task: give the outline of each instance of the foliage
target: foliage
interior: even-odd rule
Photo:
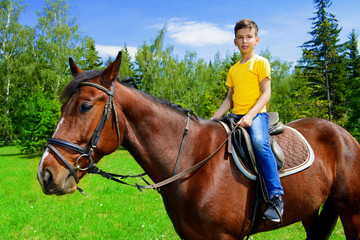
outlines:
[[[43,151],[45,144],[47,140],[44,136],[51,136],[55,129],[57,122],[60,117],[60,113],[59,110],[61,106],[60,102],[47,96],[40,90],[36,90],[32,95],[27,98],[25,98],[19,103],[18,107],[15,111],[16,120],[17,120],[16,124],[18,127],[17,131],[19,135],[19,139],[18,143],[22,152],[27,154],[37,152]]]
[[[47,0],[46,5],[41,12],[37,12],[38,22],[35,27],[23,26],[18,23],[19,16],[23,10],[23,3],[12,0],[1,0],[0,48],[0,117],[0,135],[4,136],[6,145],[7,140],[15,137],[20,139],[19,143],[23,146],[24,151],[29,152],[42,149],[44,140],[50,136],[49,131],[34,129],[33,126],[42,126],[42,128],[53,129],[53,121],[48,121],[47,127],[42,119],[51,119],[59,113],[60,109],[57,103],[62,89],[70,78],[70,73],[68,63],[69,56],[74,57],[81,68],[86,69],[99,67],[101,63],[95,49],[94,41],[89,37],[83,37],[80,33],[74,19],[68,20],[68,14],[69,6],[65,0]],[[56,113],[49,111],[43,112],[42,118],[36,117],[37,124],[33,119],[19,119],[19,117],[31,117],[32,114],[18,115],[19,109],[26,108],[33,108],[46,109],[46,106],[37,106],[37,104],[50,104],[57,106]],[[46,95],[46,101],[39,101],[39,92]],[[36,101],[32,107],[26,102],[30,99]],[[22,121],[30,123],[18,126]],[[40,141],[34,141],[33,137],[42,139]],[[30,130],[37,133],[29,134]],[[29,129],[24,129],[25,125]]]
[[[93,39],[89,37],[85,37],[85,43],[83,47],[84,49],[85,55],[83,56],[83,60],[85,67],[81,68],[84,70],[98,69],[102,66],[103,62],[102,62],[100,57],[99,57],[95,47],[95,43]],[[79,65],[81,64],[81,61],[77,61]]]
[[[303,50],[303,55],[298,67],[302,70],[298,79],[312,85],[313,98],[317,98],[321,101],[326,101],[326,104],[321,104],[318,106],[327,108],[328,119],[337,121],[343,116],[342,112],[343,112],[342,104],[345,100],[343,97],[344,90],[343,78],[345,73],[343,61],[339,56],[340,48],[338,44],[339,38],[339,34],[341,30],[338,25],[338,21],[336,20],[334,15],[325,10],[331,6],[331,0],[314,0],[314,3],[317,10],[315,17],[310,18],[313,22],[312,32],[310,32],[312,39],[304,43],[301,47]]]
[[[182,60],[173,56],[173,46],[163,50],[163,43],[166,31],[166,26],[158,32],[156,39],[150,45],[144,43],[137,53],[135,63],[135,77],[140,89],[150,94],[159,98],[167,99],[193,111],[203,117],[210,117],[220,104],[224,96],[225,91],[224,82],[220,75],[223,74],[223,65],[218,55],[213,63],[207,64],[203,59],[197,59],[196,53],[192,52],[187,52]]]
[[[294,114],[298,111],[291,111],[295,109],[294,108],[291,96],[292,90],[293,85],[291,84],[292,80],[292,63],[280,60],[279,58],[271,56],[271,52],[267,49],[266,51],[261,52],[261,55],[269,60],[272,69],[271,76],[271,99],[267,106],[267,111],[274,111],[279,112],[280,117],[283,122],[289,122],[294,119]]]
[[[345,49],[347,49],[344,57],[348,67],[347,66],[348,77],[350,80],[348,84],[346,93],[347,105],[346,113],[347,121],[345,126],[359,142],[360,138],[360,78],[360,57],[358,47],[358,36],[354,30],[349,34],[349,41],[345,43]]]
[[[339,33],[343,30],[339,26],[338,22],[335,16],[326,10],[332,5],[330,0],[313,0],[317,10],[315,17],[309,19],[313,21],[313,30],[310,32],[312,39],[304,43],[301,47],[303,50],[303,55],[296,68],[292,83],[292,102],[299,102],[304,108],[298,109],[306,116],[318,117],[328,119],[346,128],[359,140],[359,114],[360,90],[359,77],[360,61],[357,42],[358,36],[354,30],[349,34],[349,40],[343,44],[339,44]],[[299,114],[295,114],[292,116],[299,116]]]
[[[15,74],[16,65],[18,58],[16,57],[22,53],[24,45],[24,39],[26,29],[19,24],[18,21],[20,15],[24,8],[20,3],[9,0],[1,0],[0,3],[0,103],[3,107],[0,107],[0,130],[3,134],[5,139],[5,143],[7,143],[13,131],[12,120],[10,115],[12,100],[11,96],[13,88],[11,87],[13,82],[12,78]]]
[[[354,28],[351,33],[350,33],[348,37],[349,39],[344,45],[344,49],[345,55],[344,57],[346,62],[347,68],[348,73],[349,77],[354,79],[360,77],[360,59],[358,47],[358,41],[359,35],[355,32]]]
[[[88,37],[83,38],[78,30],[79,26],[75,23],[75,19],[68,20],[68,16],[69,6],[65,0],[46,0],[46,7],[44,7],[42,12],[37,12],[38,18],[38,23],[35,29],[35,49],[34,60],[38,67],[36,73],[37,80],[43,87],[46,92],[53,92],[54,98],[58,98],[62,89],[69,79],[65,76],[69,75],[69,67],[68,60],[69,56],[73,57],[81,68],[86,69],[97,65],[98,58],[94,48],[93,41]],[[86,58],[87,62],[82,58]]]

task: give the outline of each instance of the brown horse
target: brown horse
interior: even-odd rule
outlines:
[[[102,157],[115,151],[119,143],[126,148],[154,182],[159,182],[172,176],[188,117],[183,111],[132,88],[116,82],[121,60],[121,52],[117,59],[102,72],[93,70],[82,72],[71,59],[70,64],[74,79],[64,90],[69,99],[62,107],[62,114],[57,127],[42,157],[38,170],[38,178],[44,193],[58,195],[75,192],[78,180],[86,174],[88,165],[99,161]],[[331,233],[338,216],[340,216],[347,239],[360,239],[360,146],[346,130],[330,122],[319,119],[303,119],[287,124],[299,131],[307,140],[313,149],[315,157],[314,163],[302,172],[282,178],[282,182],[285,192],[285,207],[282,227],[302,220],[308,239],[326,239]],[[242,239],[249,231],[254,204],[254,194],[255,182],[244,176],[237,168],[231,156],[223,147],[204,166],[162,188],[162,195],[167,212],[179,236],[184,239]],[[177,173],[186,170],[212,154],[226,140],[226,132],[218,122],[192,117],[189,123],[189,129],[177,169]],[[261,222],[257,232],[267,231],[280,226],[270,227]],[[319,213],[322,205],[324,209]]]

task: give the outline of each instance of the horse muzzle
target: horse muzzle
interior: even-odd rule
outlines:
[[[77,189],[76,181],[74,179],[71,174],[68,173],[64,180],[56,181],[56,179],[53,174],[50,170],[46,169],[46,170],[38,172],[38,180],[41,186],[44,193],[48,195],[56,194],[57,195],[62,195],[75,192]]]
[[[38,168],[37,177],[40,184],[44,193],[48,195],[54,194],[58,195],[62,195],[75,192],[77,188],[77,184],[75,179],[69,170],[60,166],[58,166],[62,169],[56,169],[52,166],[47,166],[44,162],[45,158],[48,157],[48,149],[44,153]]]

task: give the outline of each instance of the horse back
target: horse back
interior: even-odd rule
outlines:
[[[331,191],[332,191],[334,197],[342,197],[344,191],[349,192],[353,192],[356,185],[359,190],[360,188],[360,182],[358,181],[360,172],[360,146],[353,136],[340,126],[326,120],[321,119],[307,118],[288,123],[287,125],[297,129],[308,141],[314,150],[315,158],[315,163],[318,162],[328,171],[323,172],[328,176],[332,176],[331,180],[333,183]]]

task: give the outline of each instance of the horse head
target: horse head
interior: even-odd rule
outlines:
[[[121,61],[121,53],[120,51],[115,61],[111,64],[102,72],[97,70],[83,71],[78,67],[74,61],[70,58],[70,68],[74,78],[65,88],[63,95],[68,98],[66,102],[61,109],[61,116],[56,129],[52,136],[49,140],[39,165],[37,176],[44,193],[60,195],[75,192],[77,188],[77,184],[80,178],[84,176],[90,166],[97,163],[103,156],[115,151],[120,143],[123,130],[119,128],[118,118],[114,101],[114,89],[118,84],[116,81],[120,67]]]

